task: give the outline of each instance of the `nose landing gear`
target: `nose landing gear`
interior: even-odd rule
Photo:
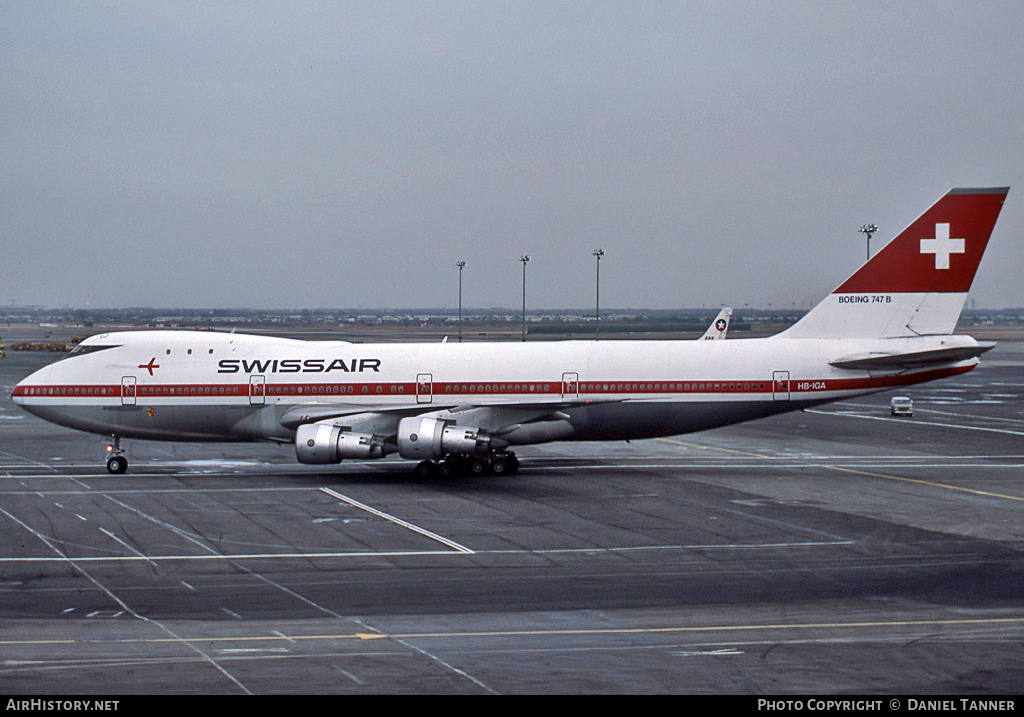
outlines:
[[[106,447],[107,452],[110,454],[107,461],[107,470],[112,474],[121,474],[125,473],[128,467],[128,459],[123,455],[124,451],[120,446],[120,436],[113,435],[113,442]]]

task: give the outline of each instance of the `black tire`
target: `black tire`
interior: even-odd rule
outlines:
[[[416,471],[419,476],[423,478],[428,478],[434,475],[436,467],[432,461],[426,460],[419,463],[416,468]]]
[[[107,470],[112,474],[121,474],[125,473],[128,467],[128,460],[122,456],[112,456],[107,462]]]

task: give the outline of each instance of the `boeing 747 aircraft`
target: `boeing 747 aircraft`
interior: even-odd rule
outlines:
[[[952,189],[791,328],[768,338],[684,341],[574,341],[521,343],[358,344],[341,341],[306,341],[214,332],[154,331],[106,333],[88,338],[66,357],[32,374],[14,388],[12,400],[32,414],[69,428],[110,436],[108,471],[121,474],[128,468],[120,438],[174,441],[271,441],[294,445],[298,462],[323,465],[395,454],[418,463],[419,472],[447,475],[456,470],[500,474],[518,469],[513,446],[554,441],[604,441],[661,437],[700,431],[866,394],[953,376],[972,370],[992,344],[952,333],[1007,193],[1007,188]]]

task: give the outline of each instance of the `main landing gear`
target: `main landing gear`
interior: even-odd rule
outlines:
[[[497,476],[514,474],[518,470],[519,462],[514,453],[507,451],[497,451],[487,455],[450,455],[437,461],[425,460],[419,463],[416,468],[417,474],[425,478],[436,476],[443,477],[448,477],[459,474],[469,474],[474,476],[493,475]]]
[[[107,461],[107,470],[112,474],[121,474],[125,473],[128,467],[128,463],[127,458],[123,455],[124,451],[120,446],[120,437],[115,435],[112,443],[107,446],[106,450],[110,455]]]

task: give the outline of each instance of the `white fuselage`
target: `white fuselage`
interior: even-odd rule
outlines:
[[[306,341],[214,332],[145,331],[112,333],[91,337],[73,354],[32,374],[14,389],[14,401],[36,415],[64,426],[100,434],[161,440],[293,440],[298,419],[292,414],[343,416],[335,421],[386,435],[401,416],[440,416],[451,422],[488,428],[505,427],[508,444],[563,440],[632,439],[682,434],[966,372],[979,363],[977,357],[920,370],[850,370],[829,365],[844,356],[909,352],[978,344],[968,336],[944,336],[891,339],[821,339],[777,337],[720,341],[585,341],[502,343],[360,344],[337,341]],[[510,412],[522,406],[523,424],[508,427]],[[500,417],[489,416],[490,405],[501,406]]]

